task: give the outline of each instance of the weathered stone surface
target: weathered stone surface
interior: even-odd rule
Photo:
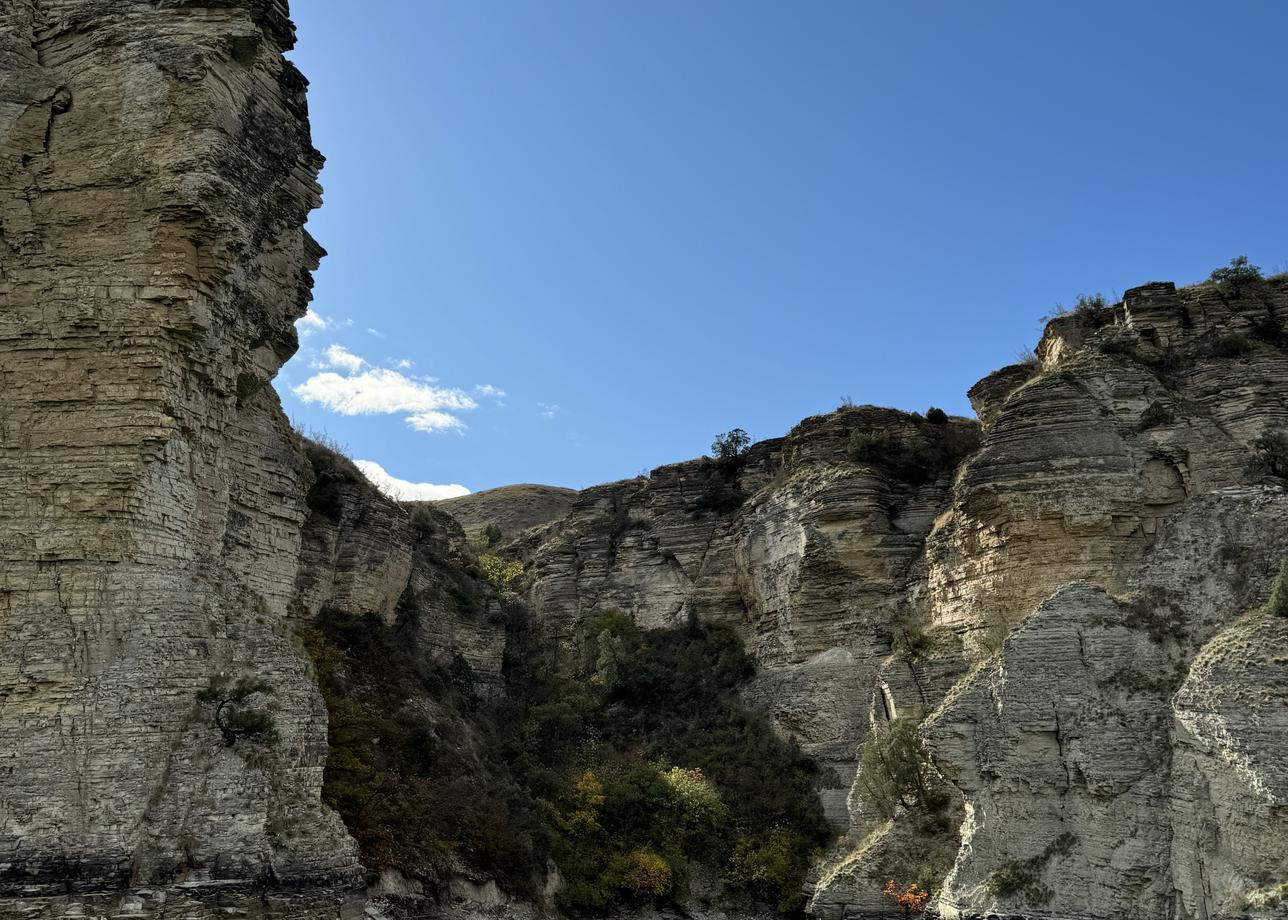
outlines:
[[[1285,876],[1279,857],[1252,853],[1270,839],[1277,815],[1274,796],[1224,780],[1241,731],[1275,753],[1277,727],[1258,732],[1222,706],[1243,684],[1273,699],[1277,680],[1272,651],[1258,676],[1245,655],[1237,671],[1190,668],[1212,637],[1263,599],[1288,543],[1282,485],[1256,485],[1266,474],[1253,448],[1257,435],[1286,427],[1288,364],[1274,320],[1284,314],[1286,286],[1282,277],[1235,292],[1208,285],[1178,291],[1165,283],[1136,288],[1117,308],[1056,318],[1040,344],[1041,372],[991,377],[984,444],[957,476],[951,506],[927,541],[928,624],[956,632],[981,668],[951,690],[929,722],[928,738],[935,761],[966,801],[961,850],[937,903],[946,916],[976,916],[995,911],[1036,917],[1227,916],[1255,908]],[[871,860],[849,856],[815,895],[815,912],[830,915],[881,884]],[[1034,877],[1029,892],[998,897],[989,881],[1016,865]]]
[[[123,0],[2,0],[0,8],[0,581],[0,876],[8,890],[56,890],[223,879],[345,879],[356,870],[355,852],[340,823],[318,800],[326,748],[325,714],[316,686],[283,621],[298,565],[307,466],[268,381],[297,345],[292,323],[303,311],[320,249],[301,228],[320,193],[314,179],[321,161],[309,142],[302,78],[281,55],[294,39],[283,5],[261,0],[200,6]],[[279,740],[265,750],[227,746],[197,696],[220,673],[264,679],[272,686]]]
[[[416,631],[420,645],[442,663],[459,654],[469,664],[480,691],[499,692],[506,637],[505,620],[494,593],[478,589],[479,572],[469,572],[473,559],[460,524],[433,503],[398,503],[377,490],[348,459],[312,442],[306,447],[316,476],[307,496],[309,513],[303,532],[296,600],[291,612],[301,622],[309,622],[325,608],[353,617],[373,616],[390,626],[404,618]]]
[[[524,537],[519,548],[530,559],[530,604],[547,633],[568,638],[581,618],[608,607],[622,610],[646,628],[673,625],[691,615],[734,624],[763,670],[746,694],[772,714],[775,723],[821,762],[829,779],[822,796],[833,821],[846,824],[845,803],[855,768],[856,749],[867,730],[879,673],[890,653],[894,622],[913,616],[924,595],[913,572],[926,536],[948,499],[948,476],[914,486],[883,468],[850,460],[847,443],[854,432],[873,432],[915,444],[935,444],[946,436],[971,437],[976,424],[962,419],[939,426],[895,410],[862,407],[805,420],[785,438],[760,442],[752,448],[736,475],[745,502],[726,511],[700,510],[702,496],[717,468],[711,460],[661,467],[647,476],[580,492],[566,517]]]

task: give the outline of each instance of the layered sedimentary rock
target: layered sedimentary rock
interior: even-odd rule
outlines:
[[[322,885],[353,880],[357,854],[338,819],[318,800],[326,748],[326,716],[311,671],[284,624],[297,573],[308,466],[268,381],[297,346],[292,323],[303,312],[320,249],[301,228],[318,199],[319,156],[310,144],[302,77],[281,55],[294,41],[284,5],[266,0],[204,4],[82,0],[4,0],[0,8],[0,681],[0,886],[25,896],[109,887],[275,880]],[[270,689],[256,698],[274,708],[276,742],[256,749],[226,744],[200,694],[220,675],[261,679]]]
[[[769,710],[777,724],[829,769],[824,801],[833,819],[843,825],[857,748],[870,721],[871,693],[890,648],[895,623],[912,617],[919,602],[917,562],[938,510],[946,504],[951,466],[907,477],[886,464],[853,460],[849,447],[856,432],[889,446],[909,445],[932,454],[946,443],[970,445],[977,424],[960,418],[937,424],[894,410],[860,407],[806,420],[786,437],[757,443],[733,468],[708,459],[659,468],[646,477],[584,490],[563,519],[526,535],[518,548],[530,558],[530,603],[539,624],[553,636],[570,637],[579,619],[598,611],[617,608],[650,629],[676,624],[690,616],[730,623],[739,631],[761,669],[748,697]]]
[[[413,629],[417,645],[439,662],[449,662],[458,655],[468,664],[479,689],[499,693],[506,640],[505,617],[495,593],[480,589],[481,578],[459,522],[430,503],[399,504],[374,488],[350,460],[318,444],[309,443],[306,449],[316,477],[306,497],[309,513],[303,531],[299,573],[291,615],[296,626],[311,622],[325,610],[353,618],[373,617],[384,625]]]
[[[1274,650],[1281,620],[1255,614],[1288,547],[1288,498],[1257,440],[1288,425],[1288,360],[1279,320],[1288,313],[1288,286],[1282,278],[1234,289],[1209,284],[1183,290],[1157,283],[1128,292],[1122,305],[1056,319],[1039,346],[1040,366],[1000,371],[971,392],[986,426],[983,445],[958,474],[951,503],[927,541],[928,624],[958,634],[978,666],[947,694],[927,721],[928,744],[940,770],[965,803],[959,851],[939,895],[938,907],[946,916],[981,916],[992,910],[1027,916],[1089,917],[1274,916],[1276,888],[1288,875],[1283,855],[1282,726],[1262,709],[1279,698],[1288,662]],[[882,876],[871,860],[848,858],[821,886],[812,908],[823,916],[874,905]]]
[[[694,616],[735,623],[762,668],[748,696],[770,708],[778,725],[835,772],[824,797],[837,823],[852,823],[852,840],[823,866],[811,910],[826,917],[882,908],[881,888],[893,864],[938,874],[940,911],[969,917],[993,909],[1034,916],[1220,916],[1272,910],[1288,865],[1253,842],[1283,834],[1279,762],[1283,732],[1272,713],[1285,662],[1272,651],[1278,620],[1240,616],[1263,602],[1280,558],[1288,551],[1283,483],[1267,465],[1258,437],[1288,428],[1287,282],[1278,278],[1239,286],[1151,284],[1128,292],[1122,304],[1058,317],[1049,325],[1034,363],[999,370],[971,390],[985,432],[979,450],[919,487],[898,476],[899,462],[859,463],[853,439],[884,431],[883,448],[935,434],[931,423],[886,410],[847,409],[803,423],[785,439],[757,444],[737,471],[738,507],[710,509],[713,461],[696,461],[581,493],[566,517],[524,536],[516,547],[529,561],[531,607],[551,635],[570,635],[581,617],[610,606],[651,627]],[[949,846],[914,829],[874,822],[857,795],[844,795],[863,737],[881,719],[927,715],[926,740],[962,818]],[[929,652],[899,649],[899,636],[908,630],[935,637]],[[909,850],[929,854],[921,867],[893,857]],[[1024,887],[999,883],[1029,875]]]

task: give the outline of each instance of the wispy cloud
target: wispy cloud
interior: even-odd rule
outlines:
[[[347,372],[324,371],[316,374],[292,390],[303,402],[319,405],[343,415],[400,414],[405,416],[407,424],[420,431],[460,430],[466,426],[453,412],[477,409],[477,404],[469,395],[458,389],[433,386],[429,383],[410,378],[393,369],[369,367],[364,360],[339,346],[331,346],[326,353],[327,364]]]
[[[343,346],[338,344],[331,344],[325,351],[325,366],[337,368],[350,372],[355,372],[361,369],[366,363],[361,357],[351,352]]]
[[[446,412],[435,410],[426,410],[409,415],[406,420],[408,425],[417,431],[428,432],[455,430],[463,430],[466,426],[460,419]]]
[[[475,386],[474,392],[477,396],[491,398],[499,400],[506,397],[506,391],[491,384],[481,384]]]
[[[419,482],[413,482],[393,477],[378,462],[367,460],[356,460],[355,463],[367,478],[381,491],[390,497],[402,501],[431,501],[462,496],[471,493],[467,487],[457,484],[438,484]]]
[[[368,334],[376,338],[381,339],[385,338],[385,334],[377,329],[369,327],[365,330]]]
[[[306,311],[305,315],[296,321],[296,326],[297,330],[301,336],[307,336],[317,332],[325,330],[329,325],[329,320],[310,308]]]
[[[558,415],[562,410],[560,405],[556,404],[549,404],[542,402],[538,402],[537,405],[540,411],[541,416],[548,419],[552,419]]]

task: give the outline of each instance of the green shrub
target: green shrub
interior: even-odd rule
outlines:
[[[751,444],[751,439],[747,432],[740,428],[736,428],[716,436],[711,445],[712,457],[722,463],[729,463],[737,461],[745,455]]]
[[[320,514],[334,523],[338,523],[343,512],[344,494],[347,488],[364,481],[364,477],[352,461],[342,454],[336,446],[316,440],[305,440],[304,450],[314,472],[314,481],[306,495],[306,504],[311,510]]]
[[[747,499],[737,480],[737,476],[740,466],[740,462],[715,462],[704,459],[702,469],[703,478],[701,490],[693,506],[694,511],[727,514],[737,510]]]
[[[911,619],[905,619],[893,624],[892,652],[911,663],[930,656],[938,646],[937,636],[924,628],[922,624]]]
[[[478,564],[485,578],[492,587],[501,592],[508,592],[512,590],[514,585],[524,572],[524,564],[520,561],[506,560],[498,556],[489,554],[483,554],[478,557]]]
[[[875,725],[861,748],[859,772],[855,783],[864,803],[869,805],[884,819],[891,819],[900,807],[907,809],[942,804],[941,796],[932,793],[933,772],[919,735],[916,723],[908,719],[896,719]]]
[[[1215,356],[1225,358],[1233,358],[1247,355],[1251,350],[1251,343],[1246,336],[1239,333],[1230,332],[1221,334],[1215,337],[1211,344],[1211,353]]]
[[[738,482],[738,475],[742,468],[751,442],[749,435],[743,429],[737,428],[717,436],[712,443],[711,450],[713,459],[704,459],[701,469],[702,488],[693,506],[694,511],[726,514],[735,511],[742,505],[746,497]]]
[[[659,898],[669,893],[672,886],[672,870],[667,861],[650,849],[642,848],[631,851],[626,857],[627,865],[622,879],[624,887],[631,893],[641,897]]]
[[[1263,276],[1260,267],[1250,264],[1247,256],[1240,256],[1231,260],[1230,265],[1212,270],[1210,280],[1222,286],[1229,286],[1237,290],[1244,285],[1261,280]]]
[[[485,528],[483,534],[484,543],[488,547],[496,546],[503,542],[504,538],[503,530],[495,523],[489,523]]]
[[[807,839],[785,827],[777,826],[765,833],[738,838],[724,880],[731,889],[744,893],[757,901],[771,905],[781,914],[798,913],[804,907],[805,897],[801,889],[801,882],[814,861],[820,857],[820,851]]]
[[[925,418],[928,423],[936,425],[942,425],[947,424],[948,420],[947,412],[937,407],[930,407],[925,414]]]
[[[1051,889],[1040,882],[1041,875],[1049,861],[1056,855],[1064,855],[1070,852],[1077,838],[1067,832],[1061,834],[1045,847],[1041,854],[1022,861],[1012,861],[990,874],[985,881],[985,888],[994,898],[1005,899],[1021,894],[1029,907],[1040,907],[1049,903],[1053,895]]]
[[[1266,608],[1271,614],[1282,617],[1288,617],[1288,557],[1286,557],[1281,564],[1279,573],[1274,583],[1270,597]]]
[[[943,424],[937,424],[919,429],[896,431],[888,428],[874,429],[857,429],[851,433],[847,446],[848,455],[856,462],[876,466],[895,478],[913,485],[925,484],[952,470],[970,453],[978,447],[979,437],[977,428]]]
[[[1254,464],[1263,471],[1282,478],[1288,478],[1288,430],[1280,429],[1265,432],[1253,442]]]

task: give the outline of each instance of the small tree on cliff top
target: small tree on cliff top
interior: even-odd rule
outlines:
[[[1249,263],[1247,256],[1240,256],[1231,260],[1228,266],[1215,269],[1210,276],[1210,280],[1222,285],[1229,285],[1237,289],[1245,284],[1261,280],[1263,276],[1260,267]]]
[[[741,458],[749,448],[751,441],[750,437],[746,431],[740,428],[736,428],[719,435],[713,440],[711,447],[712,454],[715,459],[723,463],[731,463]]]

